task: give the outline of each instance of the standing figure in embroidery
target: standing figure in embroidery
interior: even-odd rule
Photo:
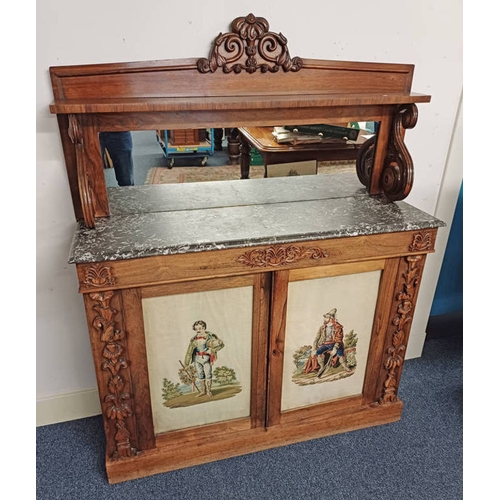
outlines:
[[[193,363],[196,369],[197,377],[200,382],[200,393],[198,397],[206,395],[212,397],[213,395],[211,391],[212,385],[212,366],[217,358],[217,352],[224,347],[224,343],[214,334],[206,330],[207,324],[203,320],[199,320],[194,323],[192,328],[196,333],[191,339],[185,357],[185,366]]]
[[[319,366],[318,379],[324,372],[328,366],[335,366],[337,359],[345,370],[349,372],[353,371],[347,365],[344,354],[343,331],[343,326],[338,322],[336,317],[337,309],[335,308],[324,315],[324,321],[317,333],[312,346],[312,351],[316,358]]]

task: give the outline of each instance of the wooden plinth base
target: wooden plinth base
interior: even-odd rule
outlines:
[[[215,461],[327,436],[395,422],[400,419],[403,406],[401,400],[394,403],[370,407],[364,407],[347,415],[333,416],[322,421],[306,422],[288,423],[272,427],[251,429],[241,432],[229,432],[224,437],[219,436],[214,440],[202,438],[201,442],[191,445],[159,446],[155,449],[141,452],[135,457],[106,461],[106,469],[109,483],[112,484]]]

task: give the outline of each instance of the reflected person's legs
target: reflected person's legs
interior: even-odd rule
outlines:
[[[132,153],[132,136],[131,132],[100,132],[99,138],[102,155],[106,148],[112,161],[116,179],[119,186],[130,186],[134,185],[134,171]]]

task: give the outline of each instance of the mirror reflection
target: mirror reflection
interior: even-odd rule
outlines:
[[[153,184],[160,184],[270,177],[327,174],[342,171],[356,171],[356,156],[362,144],[377,133],[379,122],[351,122],[335,124],[245,127],[218,129],[213,128],[119,132],[100,132],[99,139],[107,187]]]

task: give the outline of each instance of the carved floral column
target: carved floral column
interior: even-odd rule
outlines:
[[[390,326],[392,333],[390,339],[390,343],[386,348],[383,360],[383,364],[385,371],[385,378],[383,382],[382,393],[378,401],[379,405],[398,401],[397,392],[405,355],[415,306],[423,268],[425,260],[424,254],[406,256],[400,260],[399,277],[396,288],[395,298]],[[422,240],[426,240],[424,235]]]
[[[135,427],[133,405],[133,400],[130,390],[130,377],[128,371],[126,332],[119,327],[118,315],[119,311],[111,305],[113,299],[119,302],[120,298],[119,292],[109,291],[94,291],[84,294],[84,298],[91,329],[91,340],[101,398],[101,403],[107,437],[109,459],[127,458],[136,455],[137,451],[132,445],[135,440]],[[114,284],[115,280],[110,267],[98,263],[86,268],[85,275],[82,285],[87,288],[93,288],[107,286]]]

